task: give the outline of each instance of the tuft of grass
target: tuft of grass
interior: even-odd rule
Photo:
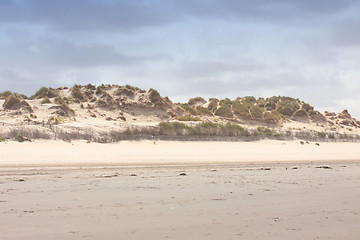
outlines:
[[[7,142],[7,139],[3,137],[0,137],[0,142]]]
[[[84,101],[85,97],[84,99],[84,96],[81,91],[79,86],[75,85],[75,86],[71,88],[71,93],[72,97],[81,101]]]

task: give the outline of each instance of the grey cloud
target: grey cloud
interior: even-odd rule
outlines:
[[[250,21],[272,21],[278,24],[284,20],[289,21],[295,20],[299,23],[303,24],[305,22],[313,23],[313,21],[333,14],[337,15],[341,12],[355,6],[356,1],[352,0],[337,1],[337,0],[300,1],[296,0],[276,0],[272,1],[260,0],[247,1],[229,0],[225,1],[217,0],[180,1],[176,0],[145,0],[139,1],[127,0],[111,1],[89,0],[64,0],[60,1],[56,0],[34,0],[12,1],[7,0],[0,9],[0,22],[24,22],[44,25],[50,28],[65,31],[110,31],[130,29],[151,26],[156,26],[186,19],[190,17],[194,19],[204,18],[213,19],[236,19]]]
[[[351,47],[360,45],[360,18],[357,16],[356,18],[348,19],[346,19],[342,21],[337,22],[335,25],[330,28],[330,37],[332,42],[331,43],[337,46]],[[360,10],[359,13],[360,15]]]
[[[128,0],[112,1],[86,0],[64,0],[60,1],[54,0],[25,0],[23,1],[13,2],[0,9],[0,21],[5,22],[24,22],[45,25],[50,28],[67,31],[79,30],[84,31],[109,31],[155,25],[170,21],[173,15],[168,9],[171,6],[160,1],[151,1],[151,4],[146,1],[132,1]]]

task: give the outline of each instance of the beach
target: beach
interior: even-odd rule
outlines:
[[[264,141],[246,142],[208,142],[168,141],[123,141],[111,144],[89,143],[82,141],[65,142],[63,141],[39,141],[19,143],[13,141],[0,144],[0,167],[24,167],[41,166],[45,167],[68,166],[129,166],[152,165],[164,165],[223,164],[242,164],[246,163],[295,162],[344,161],[355,161],[360,160],[360,143],[354,142],[323,142],[319,143],[315,142],[300,144],[300,141],[280,141],[262,140]]]
[[[360,166],[359,143],[320,143],[320,147],[312,143],[302,145],[298,141],[287,142],[272,141],[250,142],[122,142],[114,144],[99,144],[80,142],[69,143],[59,142],[1,143],[0,194],[0,239],[200,239],[358,239],[359,233],[360,213],[358,205],[360,197]]]

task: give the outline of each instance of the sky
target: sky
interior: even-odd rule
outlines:
[[[338,112],[346,108],[356,118],[360,120],[360,1],[352,0],[242,0],[60,0],[0,0],[0,91],[10,90],[31,95],[42,86],[52,87],[69,86],[76,84],[130,84],[144,89],[155,88],[164,96],[168,96],[174,101],[185,101],[196,96],[234,99],[239,96],[270,97],[276,95],[295,97],[310,103],[321,111],[327,110]]]

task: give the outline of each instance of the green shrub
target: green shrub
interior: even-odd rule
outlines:
[[[207,116],[211,116],[213,115],[211,111],[207,108],[201,106],[197,106],[196,109],[197,114],[202,116],[206,115]]]
[[[220,100],[219,104],[222,108],[222,106],[230,107],[231,109],[232,103],[232,102],[229,98],[225,98],[225,99]]]
[[[44,104],[51,103],[50,99],[48,97],[44,97],[41,102],[41,104]]]
[[[185,104],[180,104],[180,108],[181,107],[190,114],[193,115],[197,115],[197,111],[191,106],[187,103],[183,103]]]
[[[233,117],[233,112],[232,114],[231,106],[227,105],[223,105],[215,111],[215,115],[217,116],[230,118]]]
[[[271,123],[277,123],[283,118],[281,114],[275,111],[271,111],[273,112],[265,112],[264,114],[264,118],[266,122]]]
[[[243,99],[245,102],[255,104],[256,102],[256,98],[252,96],[245,96]]]
[[[59,105],[67,103],[66,99],[64,98],[62,98],[59,96],[54,99],[54,103],[59,104]]]
[[[201,97],[197,97],[189,99],[188,104],[190,105],[194,105],[198,103],[199,103],[203,104],[207,102]]]
[[[270,129],[262,126],[261,126],[257,128],[257,130],[260,135],[273,136],[274,133],[273,130]]]
[[[179,121],[200,121],[202,120],[198,117],[188,116],[181,116],[176,119]]]
[[[0,142],[7,142],[7,139],[2,137],[0,137]]]
[[[42,87],[32,96],[30,97],[33,99],[40,99],[46,97],[49,91],[50,90],[46,87]]]
[[[209,102],[208,107],[208,108],[213,114],[217,109],[218,105],[218,101],[217,101],[213,99],[212,98]]]
[[[286,116],[292,116],[296,111],[300,109],[300,106],[296,99],[295,99],[288,97],[281,97],[280,101],[277,104],[277,111],[282,114]]]
[[[282,101],[278,103],[277,107],[277,111],[282,114],[286,116],[292,116],[296,111],[300,109],[300,105],[296,102],[286,101]]]
[[[240,117],[247,119],[251,119],[250,108],[251,108],[251,104],[247,103],[243,103],[238,101],[234,101],[233,104],[234,114]]]
[[[171,135],[182,135],[186,132],[184,132],[188,127],[184,123],[174,122],[162,122],[160,123],[159,124],[160,131],[162,134]]]
[[[263,119],[263,115],[264,109],[258,106],[254,105],[250,106],[250,113],[252,118],[255,119]]]
[[[303,109],[308,112],[315,109],[314,108],[314,107],[307,103],[305,103],[302,105],[302,109]]]

